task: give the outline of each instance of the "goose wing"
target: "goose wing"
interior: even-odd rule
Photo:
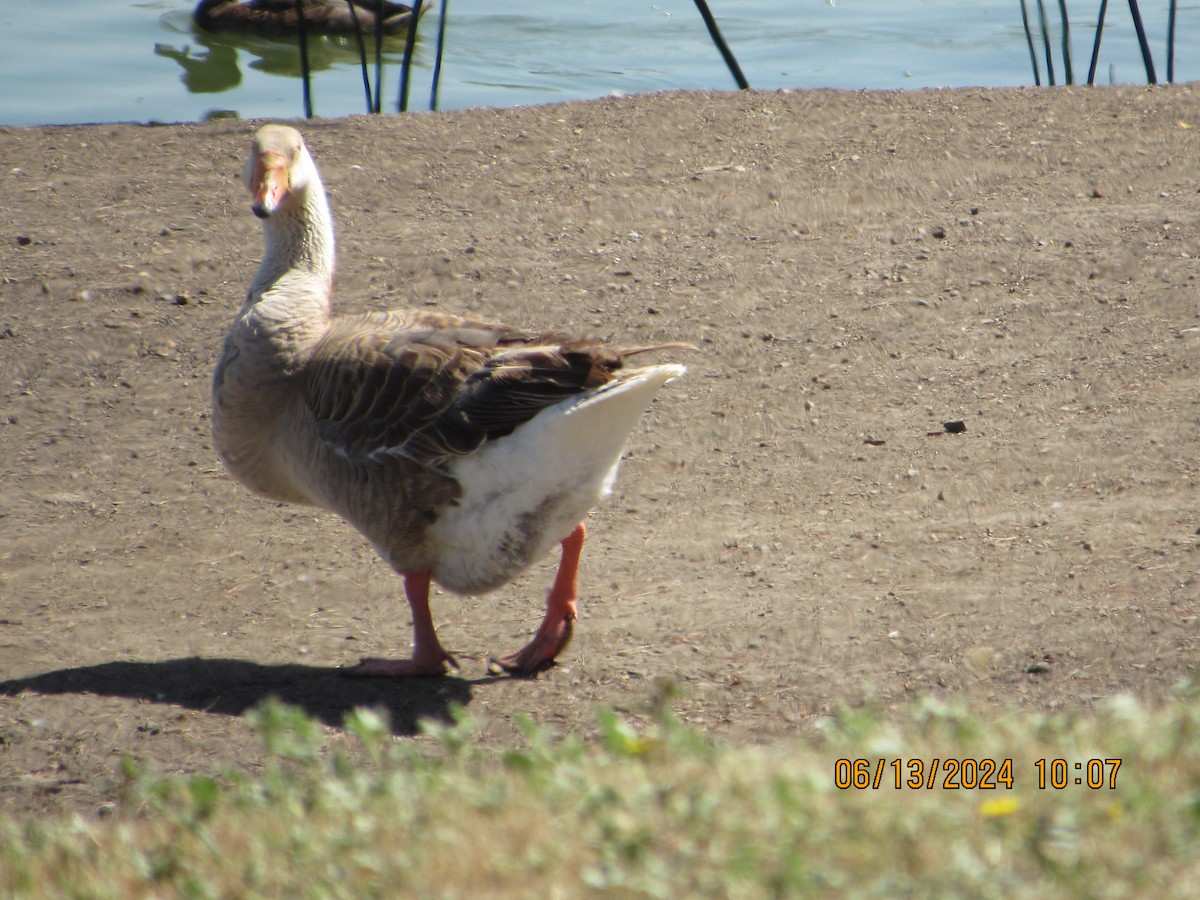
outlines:
[[[486,441],[503,437],[547,407],[610,381],[622,362],[622,354],[591,341],[565,341],[555,336],[523,332],[503,325],[428,313],[383,313],[338,319],[317,348],[304,374],[306,398],[321,440],[352,456],[402,455],[426,466],[439,466],[454,457],[470,454]]]

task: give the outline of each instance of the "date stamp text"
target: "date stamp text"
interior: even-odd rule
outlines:
[[[905,789],[984,790],[1012,789],[1018,776],[1014,775],[1014,761],[1010,758],[968,758],[894,759],[838,758],[834,765],[834,787],[843,790],[877,790],[883,788]],[[1076,762],[1060,758],[1035,760],[1031,768],[1039,789],[1061,790],[1070,787],[1115,790],[1122,760],[1118,758],[1095,758]]]

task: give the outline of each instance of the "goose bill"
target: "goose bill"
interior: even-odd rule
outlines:
[[[279,209],[290,190],[290,180],[287,161],[278,153],[264,152],[255,158],[249,184],[253,199],[251,209],[258,218],[265,218]]]

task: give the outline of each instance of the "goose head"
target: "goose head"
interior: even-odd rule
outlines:
[[[251,209],[261,221],[264,240],[264,258],[252,287],[252,299],[271,288],[282,278],[316,279],[327,303],[333,280],[335,235],[326,192],[316,165],[299,131],[287,125],[267,124],[257,130],[245,168],[245,184],[252,198]]]
[[[302,199],[310,185],[320,183],[316,167],[299,132],[289,126],[270,124],[259,129],[254,138],[252,152],[246,163],[245,174],[246,185],[253,199],[251,208],[255,215],[264,219],[276,214]]]

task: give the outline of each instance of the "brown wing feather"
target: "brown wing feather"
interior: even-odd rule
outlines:
[[[305,373],[307,403],[316,420],[319,437],[346,453],[364,455],[399,447],[450,403],[454,392],[464,379],[506,340],[525,340],[525,335],[505,326],[416,311],[372,314],[339,318],[316,349]]]
[[[422,312],[399,312],[340,318],[318,347],[306,372],[306,397],[322,439],[350,455],[401,454],[429,466],[476,450],[484,441],[504,436],[549,406],[610,381],[626,354],[588,340],[564,341],[559,336],[530,334],[498,324]]]
[[[402,452],[414,458],[435,462],[474,451],[485,441],[505,436],[546,408],[612,380],[613,373],[624,364],[621,353],[586,340],[568,343],[541,344],[499,351],[470,373],[455,393],[450,404],[406,442]]]

